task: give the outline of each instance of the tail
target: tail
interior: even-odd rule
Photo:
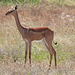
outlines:
[[[53,41],[53,42],[56,46],[57,44],[58,43]]]

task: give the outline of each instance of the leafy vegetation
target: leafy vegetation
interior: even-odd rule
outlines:
[[[73,0],[0,0],[0,3],[4,5],[9,4],[7,5],[14,4],[18,4],[23,5],[27,4],[31,5],[29,4],[33,5],[37,5],[41,3],[48,2],[56,4],[54,3],[58,4],[63,5],[74,5],[75,1]]]

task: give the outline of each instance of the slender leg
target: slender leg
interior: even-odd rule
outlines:
[[[28,44],[29,43],[25,42],[26,46],[25,55],[25,63],[26,65],[27,56]]]
[[[29,61],[31,67],[31,40],[29,43]]]
[[[50,62],[49,69],[50,69],[52,61],[53,54],[50,54]]]
[[[55,63],[55,70],[57,68],[56,57],[56,52],[54,53]]]
[[[49,52],[50,54],[50,59],[49,68],[50,70],[52,59],[53,55],[53,51],[52,51],[51,47],[47,46],[49,45],[44,38],[43,42],[45,46]]]
[[[55,69],[57,65],[56,62],[56,53],[53,47],[52,46],[53,34],[54,33],[49,33],[51,34],[46,34],[45,37],[46,43],[49,48],[50,49],[48,49],[50,53],[50,58],[51,56],[50,61],[49,69],[51,66],[51,64],[53,55],[54,53],[55,63]]]
[[[53,47],[52,47],[54,55],[55,63],[55,68],[57,68],[56,56],[56,52]]]

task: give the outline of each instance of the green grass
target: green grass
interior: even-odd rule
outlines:
[[[50,3],[53,3],[63,5],[75,5],[75,1],[73,0],[49,0]]]
[[[27,72],[27,75],[31,75],[30,72]]]
[[[32,61],[36,61],[40,62],[45,60],[48,61],[50,60],[50,55],[48,51],[46,50],[45,50],[44,46],[40,43],[33,43],[32,50],[31,49],[32,54],[31,55],[32,59],[31,57]],[[20,58],[22,60],[23,59],[24,61],[25,57],[24,59],[25,55],[25,48],[24,44],[20,46],[21,45],[15,46],[15,45],[14,43],[14,47],[10,48],[5,52],[3,53],[8,53],[9,54],[9,58],[12,56],[15,61],[19,60]],[[60,63],[67,61],[68,61],[71,54],[70,52],[66,50],[65,53],[62,46],[63,45],[59,45],[55,46],[55,49],[57,53],[57,62]],[[29,50],[28,53],[27,59],[29,60]],[[40,44],[40,48],[39,46]],[[5,58],[5,57],[4,56],[4,58]],[[54,59],[53,60],[54,62]]]
[[[75,5],[75,1],[73,0],[45,0],[47,1],[43,0],[26,0],[28,1],[22,0],[14,0],[16,1],[10,0],[0,0],[0,3],[3,5],[15,5],[13,4],[17,5],[15,4],[23,5],[27,4],[32,5],[37,5],[41,3],[46,2],[55,4],[66,5]]]
[[[44,51],[34,51],[36,52],[32,52],[32,60],[39,61],[45,60],[49,60],[49,56],[50,56],[48,52]]]

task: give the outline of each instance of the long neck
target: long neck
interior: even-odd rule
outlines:
[[[21,25],[19,20],[17,11],[16,10],[14,16],[16,23],[17,27],[20,33],[22,34],[23,32],[23,27]]]

